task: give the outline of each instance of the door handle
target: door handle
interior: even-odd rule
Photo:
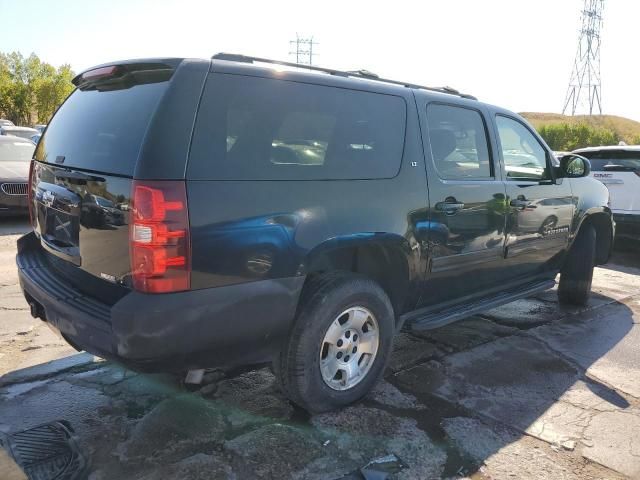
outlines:
[[[456,213],[464,208],[464,203],[452,202],[440,202],[436,204],[436,210],[444,213],[447,215],[452,215]]]

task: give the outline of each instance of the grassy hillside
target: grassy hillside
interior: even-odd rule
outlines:
[[[527,119],[537,130],[544,126],[559,124],[574,124],[585,123],[590,126],[596,128],[609,130],[615,132],[619,138],[630,144],[640,144],[640,122],[635,121],[627,118],[610,115],[598,115],[590,116],[582,115],[572,116],[550,113],[524,112],[520,114]]]

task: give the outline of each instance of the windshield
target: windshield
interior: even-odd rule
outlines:
[[[31,160],[35,148],[34,144],[21,141],[11,141],[7,142],[0,142],[0,162],[9,161],[23,161],[27,162]]]
[[[604,168],[607,166],[616,166],[635,170],[640,172],[640,151],[599,151],[595,152],[585,152],[580,154],[589,159],[593,171],[602,171],[612,167]]]
[[[96,201],[100,206],[108,208],[113,208],[114,206],[114,204],[110,201],[104,198],[100,197],[96,197]]]

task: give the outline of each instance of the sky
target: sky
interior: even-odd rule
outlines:
[[[54,65],[69,63],[76,72],[101,63],[122,59],[171,56],[207,58],[222,51],[291,61],[289,41],[297,36],[312,36],[318,42],[314,64],[340,69],[366,69],[385,77],[432,86],[450,86],[474,95],[483,101],[516,111],[562,112],[577,45],[583,0],[423,0],[414,2],[342,0],[295,1],[131,0],[0,0],[0,52],[18,51],[25,55],[34,52],[43,60]],[[624,116],[640,121],[640,96],[637,89],[640,66],[636,59],[637,37],[640,3],[636,0],[606,0],[601,55],[603,113]]]

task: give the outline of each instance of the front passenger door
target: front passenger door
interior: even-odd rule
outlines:
[[[516,118],[497,114],[496,121],[498,143],[506,186],[509,211],[507,222],[506,257],[510,277],[529,277],[552,272],[559,266],[560,253],[566,248],[574,210],[573,198],[570,183],[564,179],[554,180],[552,173],[551,153],[525,123]]]

